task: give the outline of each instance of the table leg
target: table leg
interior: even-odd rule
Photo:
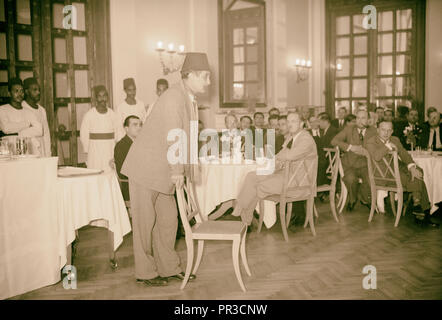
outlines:
[[[234,206],[234,201],[236,200],[230,200],[223,203],[222,204],[218,210],[217,210],[208,216],[209,220],[215,220],[221,217],[226,211]]]

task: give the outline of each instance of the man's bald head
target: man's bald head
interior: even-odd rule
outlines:
[[[392,122],[388,121],[381,121],[379,124],[377,131],[380,138],[386,141],[389,140],[393,132],[393,126]]]

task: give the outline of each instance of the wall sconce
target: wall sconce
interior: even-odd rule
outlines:
[[[312,63],[311,60],[300,59],[296,59],[295,66],[297,74],[297,82],[299,82],[304,81],[308,79],[309,71],[312,67]]]
[[[163,48],[163,42],[158,41],[156,50],[158,53],[161,65],[163,70],[163,74],[166,75],[180,70],[183,62],[184,62],[185,49],[184,45],[180,45],[177,52],[173,43],[169,43],[167,50]],[[167,53],[169,58],[169,63],[166,62],[164,58],[164,53]]]

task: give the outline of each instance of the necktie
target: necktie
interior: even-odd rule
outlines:
[[[432,144],[431,146],[432,150],[436,150],[436,130],[433,130],[433,139]]]
[[[359,130],[359,137],[361,142],[363,142],[364,139],[363,130]]]
[[[291,149],[293,143],[293,139],[292,138],[288,144],[287,143],[287,148],[290,149]]]

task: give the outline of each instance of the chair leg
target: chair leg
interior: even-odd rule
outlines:
[[[347,200],[348,192],[345,186],[345,185],[341,179],[341,193],[340,200],[338,206],[340,215],[342,213],[345,206]]]
[[[390,192],[389,194],[391,206],[391,208],[395,216],[396,216],[396,212],[395,203],[394,194],[395,194],[394,192]]]
[[[182,291],[186,285],[189,279],[191,272],[193,262],[194,254],[194,246],[193,239],[187,239],[186,237],[187,255],[187,264],[186,268],[185,277],[180,288]]]
[[[196,273],[199,267],[202,257],[204,246],[204,240],[198,240],[198,246],[197,257],[193,271],[193,274],[197,274]]]
[[[240,243],[241,239],[240,238],[233,241],[232,252],[233,263],[236,276],[241,288],[245,293],[246,291],[246,290],[241,276],[239,264],[239,255]]]
[[[335,190],[331,190],[329,195],[330,199],[330,204],[333,216],[335,220],[335,221],[339,223],[339,220],[337,216],[335,201],[336,194]]]
[[[286,225],[289,226],[291,218],[292,212],[292,202],[288,203],[287,202],[287,206],[286,221]]]
[[[245,230],[242,236],[242,237],[240,249],[241,259],[247,274],[251,277],[251,273],[248,264],[245,247],[246,237],[247,232]]]
[[[313,235],[316,236],[315,227],[314,228],[313,211],[314,203],[314,199],[313,197],[307,200],[306,216],[306,219],[310,225],[311,230]]]
[[[393,226],[397,227],[401,216],[402,215],[403,199],[403,192],[398,192],[398,206],[396,216],[395,225]]]
[[[319,217],[316,206],[315,205],[314,203],[313,206],[314,215],[316,218],[320,218]]]
[[[285,203],[280,203],[280,218],[281,226],[284,238],[287,243],[289,241],[288,237],[286,219],[286,203],[284,202]]]
[[[258,234],[259,232],[260,234],[263,223],[264,211],[264,205],[263,200],[260,200],[259,203],[259,220],[257,232]]]
[[[373,218],[375,209],[376,208],[377,196],[377,192],[375,191],[373,192],[372,190],[371,195],[371,207],[368,222],[371,222]]]

